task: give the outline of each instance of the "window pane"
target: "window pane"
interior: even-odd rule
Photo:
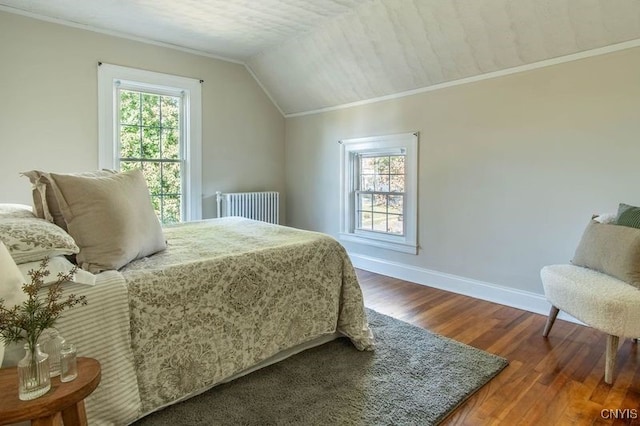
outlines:
[[[390,180],[390,191],[395,192],[405,192],[405,179],[404,175],[391,175]]]
[[[386,213],[387,209],[387,197],[386,195],[382,195],[376,194],[373,199],[374,200],[373,209],[374,212],[382,212]]]
[[[145,126],[160,127],[160,96],[155,94],[143,93],[142,96],[142,125]]]
[[[388,197],[388,209],[389,213],[403,214],[404,204],[403,206],[404,196],[400,195],[391,195],[389,196]]]
[[[181,204],[179,196],[165,196],[163,199],[163,213],[164,211],[163,219],[163,223],[175,223],[180,222],[181,218],[181,211],[180,206]]]
[[[162,159],[180,159],[179,148],[179,130],[176,128],[162,128]]]
[[[373,174],[375,169],[374,168],[374,158],[372,157],[361,157],[360,169],[361,173],[366,174]]]
[[[175,97],[165,96],[161,96],[162,120],[162,127],[177,128],[179,127],[179,98]]]
[[[365,212],[360,212],[359,217],[360,226],[359,226],[361,229],[370,230],[372,229],[372,213],[364,211]]]
[[[126,158],[140,158],[141,153],[140,148],[140,128],[137,126],[130,126],[126,125],[121,127],[120,136],[120,156]]]
[[[400,235],[404,235],[403,220],[403,215],[391,215],[391,213],[388,217],[388,228],[387,232]]]
[[[389,175],[376,175],[374,181],[374,185],[375,191],[382,192],[388,192],[389,190]]]
[[[123,90],[120,93],[120,123],[125,124],[140,125],[140,94],[141,93]]]
[[[374,213],[372,214],[373,218],[373,230],[376,231],[383,232],[387,232],[387,214],[379,213]]]
[[[373,191],[374,189],[374,176],[372,175],[362,175],[361,178],[361,183],[360,190],[365,191]]]
[[[372,195],[370,194],[359,194],[359,210],[369,210],[369,212],[372,208]]]
[[[142,141],[142,157],[145,158],[157,159],[160,158],[160,129],[155,127],[148,128],[143,128]]]
[[[180,163],[162,163],[162,190],[163,194],[168,194],[177,195],[181,194],[181,181],[180,177],[181,165]]]
[[[389,161],[390,157],[386,156],[382,157],[375,157],[375,172],[378,174],[388,174],[389,172]]]
[[[404,165],[405,156],[393,156],[391,157],[390,158],[390,173],[393,174],[405,174]]]
[[[162,193],[161,188],[161,163],[153,162],[145,162],[143,165],[143,173],[151,194],[154,195],[159,195]]]

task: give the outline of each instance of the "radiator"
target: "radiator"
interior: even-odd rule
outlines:
[[[277,224],[279,223],[279,192],[270,191],[266,192],[225,193],[217,192],[217,217],[234,216],[239,216],[247,218]]]

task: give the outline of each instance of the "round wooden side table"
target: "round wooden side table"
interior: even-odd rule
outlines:
[[[30,420],[32,426],[48,426],[58,424],[61,416],[64,426],[86,426],[87,422],[84,404],[84,399],[94,391],[101,379],[101,369],[100,364],[96,359],[80,357],[77,361],[78,375],[74,381],[64,383],[60,382],[59,376],[51,379],[51,388],[44,396],[28,401],[21,401],[18,396],[18,380],[16,367],[0,369],[0,425],[8,424]]]

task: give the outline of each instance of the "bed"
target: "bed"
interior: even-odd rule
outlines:
[[[87,414],[91,425],[124,425],[161,408],[202,392],[218,384],[301,350],[340,336],[347,336],[358,350],[373,350],[374,340],[368,326],[361,292],[355,272],[343,247],[330,236],[242,218],[231,217],[179,224],[162,229],[167,249],[129,262],[118,270],[108,270],[93,274],[94,283],[65,283],[65,292],[88,296],[88,306],[75,306],[66,312],[56,326],[67,340],[77,345],[79,355],[97,358],[102,364],[102,383],[86,400]],[[7,233],[1,226],[4,219],[0,219],[0,239]],[[48,253],[57,259],[66,253]],[[40,225],[48,221],[33,217]]]

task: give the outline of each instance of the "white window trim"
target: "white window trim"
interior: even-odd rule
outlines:
[[[189,104],[184,117],[185,130],[188,131],[188,143],[184,144],[184,154],[185,164],[183,182],[184,187],[183,192],[187,197],[183,212],[185,220],[200,220],[202,216],[202,116],[201,84],[199,80],[183,77],[102,63],[98,68],[98,114],[99,168],[114,169],[118,168],[117,160],[118,156],[117,145],[114,141],[117,133],[115,117],[117,113],[118,102],[114,88],[118,82],[126,82],[127,87],[138,87],[143,90],[152,86],[156,91],[159,87],[165,89],[169,93],[184,92],[183,102]]]
[[[348,139],[340,141],[341,145],[340,178],[341,185],[340,192],[340,229],[339,238],[343,240],[417,255],[418,249],[417,235],[418,173],[418,132],[382,136]],[[405,218],[405,234],[401,236],[379,233],[355,230],[355,194],[355,177],[354,168],[355,156],[362,152],[371,152],[402,148],[406,150],[405,165]]]

